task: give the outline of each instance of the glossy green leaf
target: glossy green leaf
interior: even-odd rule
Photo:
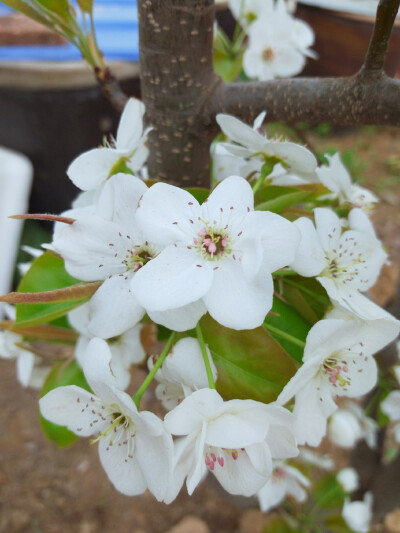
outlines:
[[[190,188],[186,188],[184,189],[188,192],[201,204],[207,199],[210,193],[210,190],[206,188],[194,187]]]
[[[276,213],[280,213],[289,207],[300,203],[310,196],[310,192],[306,191],[297,191],[295,192],[289,192],[263,202],[255,206],[255,210],[268,211]]]
[[[41,390],[40,397],[42,397],[50,391],[58,387],[71,385],[75,385],[91,392],[89,385],[87,383],[81,368],[77,365],[76,361],[72,361],[67,365],[62,361],[53,366]],[[42,428],[47,438],[56,443],[58,446],[63,447],[70,445],[78,439],[76,435],[63,426],[59,426],[48,421],[39,414]]]
[[[322,319],[331,306],[330,300],[325,290],[318,281],[313,278],[306,278],[299,276],[292,276],[282,279],[283,296],[300,315],[311,323],[315,323],[316,321]],[[317,320],[314,320],[316,316]]]
[[[286,303],[275,297],[273,302],[272,313],[266,317],[265,323],[274,326],[280,330],[289,334],[299,340],[305,343],[306,338],[311,326],[296,310]],[[297,345],[277,335],[274,332],[270,332],[275,339],[297,362],[301,362],[303,355],[303,349]]]
[[[65,271],[63,260],[52,254],[47,252],[34,260],[31,267],[20,283],[18,291],[23,293],[50,291],[73,286],[79,282]],[[16,323],[20,326],[31,326],[52,321],[88,300],[90,296],[87,297],[68,301],[57,302],[45,304],[19,304],[16,306],[17,314]]]
[[[213,359],[218,371],[217,389],[224,398],[229,399],[237,398],[244,399],[252,399],[268,403],[275,400],[283,388],[296,371],[297,367],[296,363],[272,336],[262,327],[251,330],[236,331],[221,326],[208,315],[201,319],[201,326],[205,341],[211,351]]]
[[[36,0],[36,4],[40,4],[44,9],[53,13],[57,15],[66,21],[70,18],[71,14],[70,9],[70,5],[68,0]]]

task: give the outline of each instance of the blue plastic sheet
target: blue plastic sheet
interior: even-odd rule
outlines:
[[[135,0],[95,0],[94,14],[96,33],[99,45],[107,60],[115,60],[138,61],[138,32],[137,9]],[[26,60],[61,61],[77,60],[81,59],[80,52],[70,43],[65,45],[49,46],[0,46],[0,61],[21,61]],[[11,14],[13,10],[0,2],[0,16],[5,16]]]

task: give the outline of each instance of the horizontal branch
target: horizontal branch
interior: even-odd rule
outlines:
[[[262,111],[267,110],[267,121],[283,121],[288,123],[303,122],[314,124],[327,122],[336,125],[387,125],[400,126],[400,81],[388,77],[383,73],[361,71],[354,76],[346,78],[297,78],[285,80],[274,80],[263,82],[242,82],[226,84],[221,83],[215,92],[209,108],[211,122],[217,113],[227,113],[250,122]]]

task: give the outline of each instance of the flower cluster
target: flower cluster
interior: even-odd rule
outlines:
[[[74,355],[80,380],[60,387],[48,377],[40,404],[42,417],[98,444],[101,464],[117,490],[131,496],[150,490],[159,501],[172,502],[185,483],[190,495],[209,472],[231,495],[258,496],[263,511],[276,506],[288,495],[301,502],[306,499],[311,483],[301,468],[308,452],[301,445],[318,446],[325,435],[346,448],[363,438],[375,446],[376,425],[353,400],[338,408],[337,397],[358,398],[375,387],[379,370],[374,355],[399,335],[400,322],[369,299],[366,293],[374,285],[388,256],[368,216],[378,198],[353,184],[338,155],[326,158],[328,165],[320,164],[306,147],[284,140],[268,139],[261,130],[265,113],[257,118],[252,128],[230,115],[216,116],[226,140],[213,145],[215,187],[210,191],[190,191],[164,183],[144,182],[147,134],[142,125],[143,105],[131,99],[123,113],[115,142],[79,156],[69,167],[69,176],[85,193],[56,223],[50,251],[34,260],[26,276],[55,255],[71,292],[61,302],[71,330],[48,321],[46,332],[75,341]],[[145,335],[151,321],[167,344],[160,355],[147,358],[148,375],[132,397],[129,393],[133,366],[146,363]],[[1,355],[18,357],[21,381],[28,385],[35,360],[34,352],[15,352],[23,336],[6,331],[0,338]],[[153,380],[157,383],[154,394],[167,412],[163,420],[152,411],[139,409],[144,394]],[[398,391],[391,393],[382,404],[382,412],[399,421]],[[344,517],[351,524],[355,503],[345,502]],[[59,308],[48,315],[53,320],[61,315]],[[271,4],[268,9],[283,9],[283,3]],[[350,526],[361,531],[364,524]]]

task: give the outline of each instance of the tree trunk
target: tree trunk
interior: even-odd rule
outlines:
[[[149,138],[150,148],[150,156],[148,161],[149,177],[185,187],[198,186],[208,187],[210,178],[209,159],[209,149],[212,136],[217,128],[211,124],[209,107],[215,87],[220,81],[213,71],[212,52],[214,13],[214,0],[138,0],[140,40],[140,57],[142,98],[146,106],[146,122],[154,128]]]

